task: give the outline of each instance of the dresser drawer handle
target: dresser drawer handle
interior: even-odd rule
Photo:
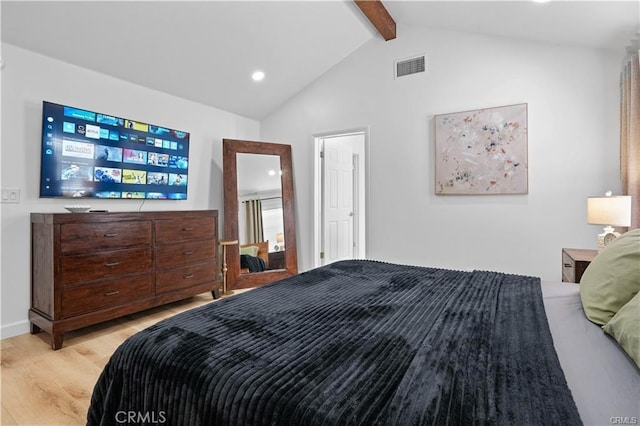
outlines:
[[[194,229],[191,227],[185,227],[181,229],[186,232],[191,231]]]
[[[104,266],[107,267],[112,267],[116,266],[120,264],[120,262],[112,262],[108,263],[105,263]]]
[[[119,291],[113,291],[105,293],[105,296],[113,296],[119,294]]]
[[[104,237],[114,237],[118,236],[118,233],[108,233],[104,234]]]
[[[189,279],[194,277],[194,274],[189,274],[182,277],[185,279]]]
[[[196,251],[194,250],[188,250],[190,251],[186,251],[182,254],[187,255],[191,255]]]

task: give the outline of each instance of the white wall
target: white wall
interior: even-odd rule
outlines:
[[[190,132],[190,159],[188,201],[145,201],[142,211],[164,210],[218,209],[220,226],[222,231],[223,203],[222,164],[222,138],[257,139],[259,135],[259,122],[132,84],[62,62],[3,43],[2,54],[5,64],[2,70],[1,187],[20,187],[21,195],[20,204],[1,204],[1,328],[2,338],[28,331],[28,311],[30,303],[30,212],[65,212],[63,206],[71,203],[67,199],[39,199],[41,112],[43,100],[70,105],[157,124]],[[118,211],[138,210],[141,202],[130,200],[91,200],[92,207]]]
[[[396,262],[450,268],[479,268],[534,275],[551,280],[561,280],[561,247],[594,248],[598,227],[586,224],[586,197],[610,189],[619,194],[618,137],[618,81],[621,56],[597,50],[567,47],[463,33],[400,27],[397,39],[389,42],[373,39],[261,123],[261,138],[292,144],[295,182],[300,270],[308,269],[312,264],[313,184],[313,135],[368,126],[370,133],[368,160],[368,258]],[[529,193],[525,195],[479,196],[434,196],[434,114],[528,102]],[[393,61],[426,52],[428,73],[393,79]]]
[[[536,275],[559,281],[561,247],[593,247],[599,227],[586,224],[586,197],[610,189],[619,193],[618,138],[618,76],[621,54],[460,33],[400,27],[395,41],[372,40],[290,101],[262,123],[151,90],[52,59],[3,43],[0,173],[0,186],[21,188],[21,203],[1,205],[1,337],[27,332],[30,289],[29,212],[63,212],[64,200],[38,198],[41,100],[68,104],[186,130],[191,132],[189,201],[147,201],[142,210],[203,209],[223,209],[221,141],[222,137],[274,141],[292,144],[297,211],[299,264],[301,271],[312,267],[313,203],[313,136],[364,127],[369,129],[367,251],[369,258],[396,262],[451,268],[481,268]],[[528,102],[529,120],[529,194],[512,196],[434,196],[433,114]],[[393,80],[393,61],[426,52],[428,73]],[[92,206],[113,211],[136,210],[140,204],[134,201],[94,200]]]

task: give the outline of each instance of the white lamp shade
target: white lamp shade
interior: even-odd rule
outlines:
[[[631,223],[631,196],[596,196],[587,198],[587,222],[591,224],[628,227]]]

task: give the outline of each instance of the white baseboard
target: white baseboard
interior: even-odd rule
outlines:
[[[3,339],[7,338],[12,337],[30,332],[30,324],[28,320],[16,322],[9,324],[5,324],[0,327],[0,338]]]

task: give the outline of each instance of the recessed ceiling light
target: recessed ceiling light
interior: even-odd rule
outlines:
[[[252,75],[252,79],[255,81],[261,81],[264,79],[265,75],[263,71],[255,71]]]
[[[538,3],[546,3],[552,1],[550,0],[532,0],[533,2]]]

